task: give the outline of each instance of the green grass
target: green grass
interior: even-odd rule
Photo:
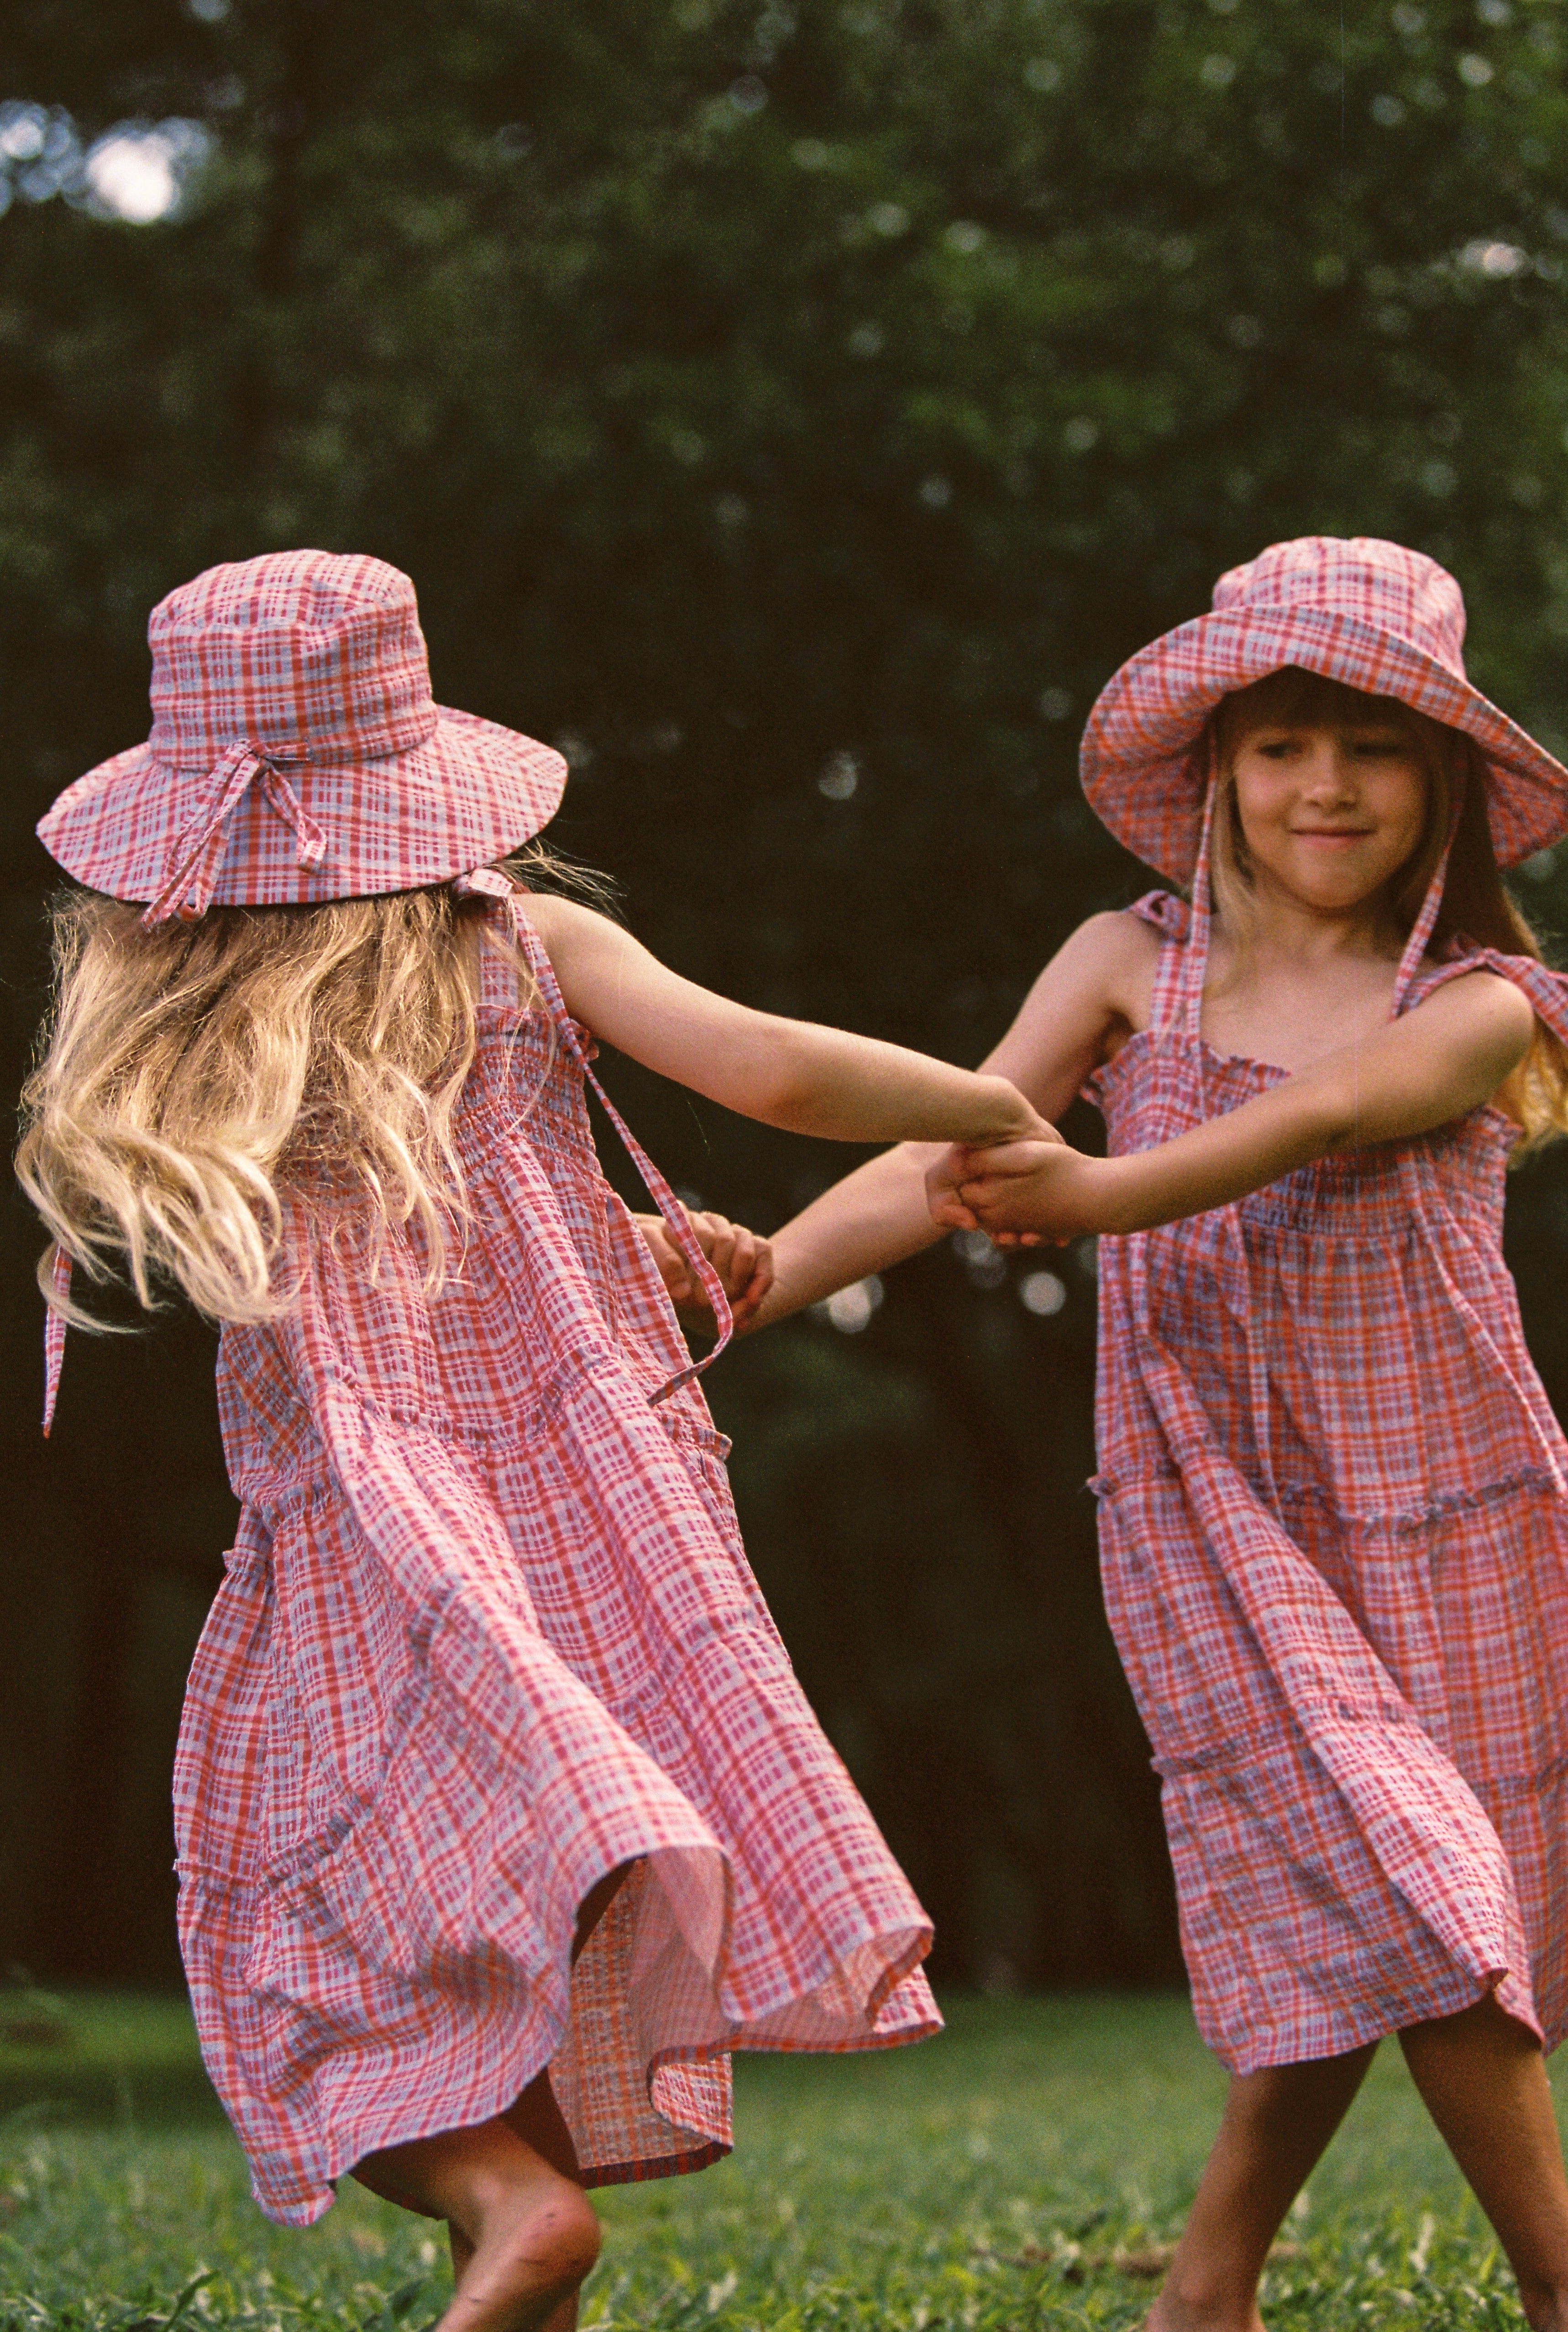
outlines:
[[[1168,2241],[1179,2229],[1213,2127],[1224,2083],[1179,2000],[1160,1996],[950,2002],[950,2033],[917,2049],[865,2057],[739,2060],[736,2154],[699,2176],[601,2192],[606,2254],[585,2295],[584,2323],[603,2332],[960,2332],[1136,2326],[1153,2289],[1114,2257]],[[67,2332],[159,2332],[178,2316],[183,2332],[231,2325],[253,2332],[417,2332],[438,2313],[449,2285],[432,2228],[349,2185],[322,2224],[305,2233],[270,2227],[248,2200],[242,2160],[203,2080],[180,2004],[75,1996],[57,2004],[66,2039],[47,2035],[48,2003],[0,2021],[0,2327]],[[1396,2050],[1383,2050],[1354,2113],[1286,2230],[1295,2253],[1272,2268],[1265,2299],[1270,2327],[1480,2327],[1520,2325],[1506,2268],[1410,2090]]]

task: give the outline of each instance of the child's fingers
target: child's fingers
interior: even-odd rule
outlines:
[[[745,1226],[733,1223],[712,1212],[703,1218],[707,1234],[703,1240],[707,1255],[729,1297],[736,1300],[747,1292],[767,1244]],[[769,1273],[770,1281],[771,1266],[770,1256]]]
[[[688,1211],[688,1218],[707,1259],[719,1278],[731,1305],[732,1323],[738,1330],[755,1314],[774,1280],[774,1266],[770,1245],[743,1225],[737,1224],[712,1210]],[[696,1286],[689,1282],[687,1300],[693,1309],[707,1309],[705,1299]]]
[[[773,1284],[775,1276],[775,1263],[770,1241],[760,1238],[758,1242],[751,1283],[746,1292],[748,1300],[759,1304]]]
[[[730,1225],[726,1263],[721,1274],[728,1294],[734,1297],[743,1294],[750,1281],[755,1265],[759,1243],[754,1234],[743,1225]]]
[[[961,1187],[960,1195],[963,1202],[971,1209],[983,1212],[987,1209],[1016,1201],[1018,1196],[1016,1178],[1005,1176],[982,1176],[966,1180]]]
[[[964,1157],[964,1171],[959,1178],[963,1183],[997,1177],[1014,1179],[1037,1171],[1050,1157],[1052,1146],[1037,1140],[1022,1140],[1009,1143],[970,1151]]]
[[[772,1284],[774,1268],[771,1247],[769,1242],[748,1230],[742,1232],[743,1246],[738,1242],[734,1295],[754,1308]]]
[[[684,1258],[674,1244],[662,1218],[655,1215],[637,1215],[633,1218],[657,1266],[664,1285],[672,1300],[678,1304],[689,1301],[693,1293],[693,1280]]]
[[[977,1227],[973,1216],[960,1196],[957,1186],[970,1174],[970,1153],[963,1146],[954,1145],[928,1169],[925,1178],[926,1207],[932,1221],[944,1228],[953,1229],[971,1229]]]
[[[729,1293],[734,1273],[738,1237],[737,1228],[721,1216],[710,1213],[705,1217],[712,1237],[704,1241],[708,1260]]]
[[[771,1249],[767,1241],[755,1241],[756,1250],[754,1265],[749,1280],[731,1304],[732,1324],[737,1331],[742,1330],[758,1310],[774,1279],[774,1267]]]
[[[931,1203],[930,1211],[933,1220],[943,1227],[955,1229],[972,1230],[980,1227],[973,1212],[954,1192],[939,1197]]]

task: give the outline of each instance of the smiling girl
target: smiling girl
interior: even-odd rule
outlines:
[[[1458,587],[1432,561],[1389,543],[1316,538],[1279,545],[1220,580],[1213,611],[1145,648],[1114,676],[1091,716],[1082,755],[1088,798],[1121,841],[1189,891],[1091,919],[1048,964],[991,1060],[1051,1119],[1082,1089],[1107,1119],[1108,1159],[1044,1140],[938,1158],[910,1145],[871,1162],[779,1234],[764,1321],[926,1242],[922,1182],[939,1224],[983,1228],[1005,1244],[1101,1232],[1097,1481],[1106,1605],[1160,1770],[1197,2018],[1233,2077],[1223,2122],[1150,2326],[1257,2332],[1258,2279],[1277,2226],[1351,2104],[1380,2040],[1397,2032],[1419,2090],[1504,2243],[1534,2327],[1568,2326],[1568,2193],[1543,2059],[1568,2023],[1568,1449],[1528,1358],[1501,1246],[1504,1167],[1511,1148],[1568,1126],[1568,981],[1546,970],[1496,872],[1568,832],[1568,773],[1465,680]]]

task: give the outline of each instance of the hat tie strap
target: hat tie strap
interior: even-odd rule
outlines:
[[[325,855],[327,838],[320,826],[305,810],[294,786],[258,747],[244,740],[227,748],[212,770],[206,796],[171,849],[169,874],[140,920],[149,929],[177,913],[191,921],[206,913],[228,841],[227,826],[234,810],[259,774],[269,803],[293,832],[301,865],[317,865]]]
[[[1466,779],[1461,776],[1456,785],[1443,851],[1431,877],[1423,903],[1405,946],[1397,970],[1391,1008],[1391,1018],[1399,1016],[1409,987],[1420,970],[1442,904],[1450,857],[1463,806]]]
[[[45,1381],[43,1432],[46,1438],[50,1434],[55,1410],[68,1324],[65,1307],[71,1299],[72,1264],[69,1252],[56,1242],[51,1270],[52,1300],[46,1311],[44,1340]]]
[[[1213,836],[1219,781],[1218,770],[1210,752],[1198,855],[1192,879],[1188,941],[1183,951],[1179,1005],[1184,1032],[1196,1038],[1200,1036],[1203,999],[1211,941]]]

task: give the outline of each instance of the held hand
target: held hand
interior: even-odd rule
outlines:
[[[703,1253],[721,1280],[730,1303],[737,1333],[751,1320],[771,1285],[774,1274],[770,1243],[714,1212],[686,1210],[688,1222]],[[710,1305],[662,1216],[639,1215],[633,1217],[654,1257],[670,1298],[690,1325],[712,1330],[715,1324]]]
[[[1051,1123],[1042,1117],[1033,1104],[1016,1086],[1011,1086],[1011,1098],[1016,1104],[1015,1122],[1005,1133],[998,1133],[987,1146],[994,1152],[1028,1142],[1056,1145],[1063,1142],[1064,1138]],[[1010,1085],[1010,1080],[999,1080],[1005,1085]]]
[[[1060,1245],[1083,1233],[1101,1228],[1095,1210],[1095,1184],[1107,1164],[1063,1144],[1013,1143],[1004,1148],[970,1153],[970,1173],[960,1187],[960,1199],[999,1247],[1036,1246],[1043,1239]]]
[[[937,1163],[928,1178],[928,1194],[933,1219],[953,1228],[981,1228],[1000,1247],[1035,1246],[1043,1238],[1057,1244],[1098,1227],[1095,1206],[1096,1178],[1104,1171],[1106,1161],[1085,1157],[1056,1137],[1050,1142],[1018,1142],[985,1150],[955,1150]]]
[[[1066,1147],[1057,1130],[1042,1121],[1037,1121],[1037,1130],[1028,1137],[983,1149],[955,1144],[935,1161],[925,1177],[928,1205],[932,1219],[951,1229],[986,1228],[970,1201],[967,1186],[990,1177],[1027,1178],[1054,1152]],[[1023,1243],[1037,1243],[1032,1237]]]
[[[710,1210],[689,1218],[704,1254],[718,1275],[731,1305],[734,1331],[740,1333],[754,1314],[775,1278],[771,1245],[742,1225],[734,1223]]]

